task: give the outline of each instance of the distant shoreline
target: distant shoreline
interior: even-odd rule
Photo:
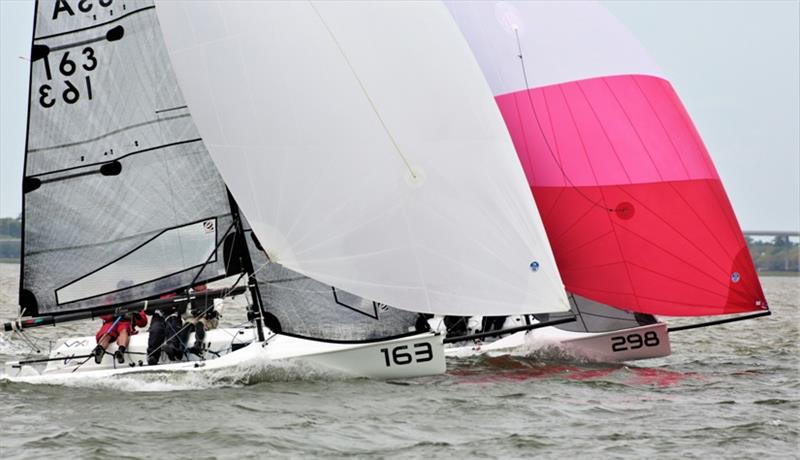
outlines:
[[[763,272],[758,272],[758,276],[779,277],[800,277],[800,272],[796,271],[765,271]]]

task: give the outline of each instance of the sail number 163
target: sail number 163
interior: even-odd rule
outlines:
[[[408,345],[403,345],[391,348],[384,348],[380,349],[384,356],[386,368],[394,365],[406,365],[414,362],[421,363],[433,360],[433,352],[430,343],[418,343],[413,345],[413,349],[410,349]]]

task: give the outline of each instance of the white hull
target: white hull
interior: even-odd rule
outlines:
[[[496,356],[512,354],[525,354],[546,349],[553,349],[571,358],[601,362],[618,362],[663,357],[672,354],[666,323],[657,323],[638,327],[602,333],[590,333],[566,331],[553,327],[547,327],[535,330],[518,332],[488,343],[476,343],[465,345],[456,344],[445,348],[445,356],[449,358],[461,358],[482,355]]]
[[[217,329],[206,333],[206,348],[219,354],[206,352],[203,359],[192,354],[178,362],[163,361],[157,365],[146,365],[147,332],[131,337],[125,364],[118,364],[112,358],[117,345],[112,344],[99,365],[91,358],[72,358],[88,355],[96,345],[94,337],[71,338],[64,341],[51,353],[50,358],[64,358],[44,363],[21,364],[17,362],[6,363],[3,378],[31,383],[60,383],[66,380],[95,377],[100,378],[146,372],[202,372],[228,368],[242,368],[275,365],[288,362],[308,366],[318,371],[353,377],[363,377],[380,379],[417,377],[445,373],[445,362],[441,335],[430,333],[417,334],[379,341],[352,343],[342,343],[314,340],[272,333],[265,329],[266,341],[257,342],[255,329],[251,328]],[[188,343],[194,343],[191,336]]]

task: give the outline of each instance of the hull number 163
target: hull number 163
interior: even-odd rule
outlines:
[[[419,363],[430,361],[433,359],[433,353],[431,345],[427,343],[418,343],[413,345],[413,349],[410,349],[408,345],[403,345],[392,348],[383,348],[379,351],[383,353],[386,367],[390,367],[393,365],[406,365],[414,362]]]

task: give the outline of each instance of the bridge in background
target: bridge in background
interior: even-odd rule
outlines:
[[[746,230],[742,232],[745,236],[760,240],[762,241],[767,240],[771,240],[777,237],[782,237],[794,242],[796,240],[800,240],[800,231],[792,231],[770,230]]]

